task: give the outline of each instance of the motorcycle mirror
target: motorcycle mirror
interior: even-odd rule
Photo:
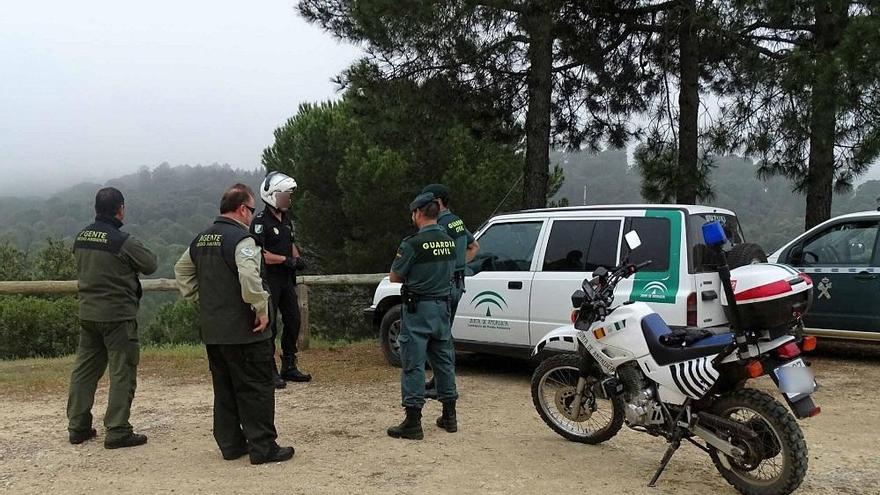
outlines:
[[[630,251],[637,249],[642,243],[640,237],[636,231],[633,230],[625,234],[625,239]]]

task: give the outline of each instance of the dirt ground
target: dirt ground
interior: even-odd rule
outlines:
[[[276,419],[281,445],[293,444],[297,450],[293,462],[252,467],[246,460],[222,461],[211,434],[211,388],[207,379],[177,381],[148,373],[140,382],[131,419],[136,429],[149,435],[149,444],[138,448],[109,451],[102,447],[103,431],[97,439],[76,447],[66,443],[65,394],[61,389],[37,397],[7,396],[0,405],[0,493],[187,493],[345,494],[474,493],[497,494],[571,493],[634,494],[735,493],[714,469],[707,455],[687,444],[677,453],[656,489],[645,488],[665,449],[665,442],[624,428],[617,437],[598,447],[567,442],[543,425],[532,405],[529,392],[530,369],[525,363],[483,358],[464,359],[460,364],[459,434],[448,434],[432,425],[440,406],[434,402],[425,407],[426,440],[418,442],[389,439],[384,429],[401,418],[397,371],[384,366],[376,347],[363,345],[348,353],[306,352],[302,360],[306,368],[320,359],[338,359],[334,365],[345,372],[324,378],[319,374],[311,384],[293,384],[277,394]],[[880,494],[880,358],[849,358],[836,356],[815,357],[814,368],[823,387],[814,397],[823,410],[820,416],[802,423],[809,448],[811,465],[800,493]],[[102,387],[96,407],[97,422],[106,403],[106,391]],[[358,372],[368,367],[367,380]]]

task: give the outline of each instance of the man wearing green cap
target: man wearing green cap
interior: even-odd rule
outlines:
[[[456,260],[453,274],[452,299],[450,321],[450,325],[453,324],[459,302],[465,290],[465,267],[467,263],[473,260],[479,250],[479,245],[472,234],[467,228],[462,220],[449,209],[450,190],[446,185],[434,183],[424,187],[422,193],[432,193],[440,205],[440,211],[437,222],[456,243]],[[436,381],[432,378],[426,385],[426,398],[437,399]]]
[[[425,401],[425,363],[427,358],[435,372],[439,399],[443,405],[443,414],[437,420],[437,425],[449,432],[458,431],[455,405],[457,398],[454,365],[455,356],[451,336],[450,316],[451,310],[451,283],[455,262],[455,243],[436,222],[441,208],[431,192],[418,195],[410,205],[414,225],[419,229],[417,233],[404,239],[398,250],[390,272],[390,281],[404,284],[401,291],[403,300],[402,329],[398,339],[402,363],[401,380],[402,404],[407,412],[402,424],[388,428],[388,435],[395,438],[422,439],[421,411]]]

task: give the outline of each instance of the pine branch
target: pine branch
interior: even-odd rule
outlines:
[[[476,6],[486,7],[521,14],[526,14],[526,6],[521,3],[508,0],[479,0],[476,4]]]
[[[747,39],[759,41],[766,41],[791,44],[798,46],[806,46],[808,43],[804,41],[778,36],[750,35],[744,35],[743,37]]]

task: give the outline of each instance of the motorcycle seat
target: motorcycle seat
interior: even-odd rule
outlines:
[[[733,334],[728,332],[715,333],[685,347],[673,347],[665,345],[661,342],[661,336],[673,333],[671,329],[657,313],[646,316],[642,321],[642,329],[650,353],[659,366],[665,366],[675,363],[717,354],[724,350],[733,340]]]

